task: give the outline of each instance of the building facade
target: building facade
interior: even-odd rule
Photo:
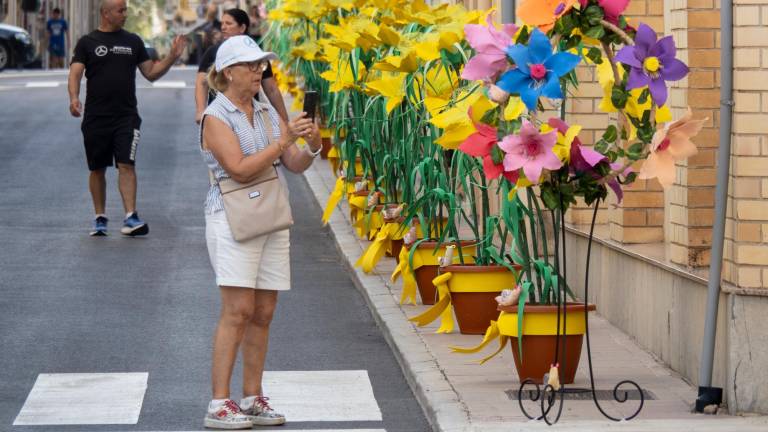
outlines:
[[[722,71],[720,64],[721,46],[721,30],[719,0],[632,0],[625,14],[632,24],[644,23],[676,39],[678,57],[690,66],[690,74],[671,88],[669,101],[675,118],[681,117],[690,106],[696,118],[708,118],[704,129],[693,139],[700,152],[677,166],[677,182],[665,192],[656,181],[637,181],[626,193],[622,203],[610,202],[599,212],[596,243],[592,251],[589,300],[597,304],[598,312],[691,382],[698,386],[711,252],[720,125],[720,83],[723,72],[733,74],[733,110],[723,266],[712,386],[722,387],[731,413],[768,413],[768,328],[760,318],[768,315],[768,3],[764,0],[733,0],[733,69]],[[596,110],[603,93],[593,69],[584,67],[577,71],[581,85],[577,94],[566,102],[569,121],[585,126],[579,138],[587,145],[595,142],[612,118]],[[586,257],[586,225],[590,222],[592,211],[582,206],[570,211],[569,249],[573,257]],[[511,16],[517,0],[464,0],[466,7],[482,9],[497,7],[497,19]],[[584,265],[569,268],[569,283],[576,287],[584,287]]]

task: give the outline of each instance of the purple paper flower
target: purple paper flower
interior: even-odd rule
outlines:
[[[571,145],[570,152],[569,171],[572,175],[579,174],[588,173],[596,179],[602,178],[596,168],[599,163],[609,163],[609,159],[604,155],[591,148],[583,146],[578,137],[575,137]],[[564,135],[567,133],[569,127],[567,123],[557,117],[548,119],[548,124],[559,132]],[[624,196],[621,185],[615,177],[606,183],[615,193],[620,204]],[[621,163],[611,163],[610,166],[613,171],[620,169]],[[632,172],[632,168],[628,168],[621,174],[625,176]]]
[[[631,67],[628,79],[627,89],[641,88],[647,86],[649,87],[652,99],[656,106],[662,106],[667,101],[667,91],[665,81],[678,81],[687,75],[689,71],[688,67],[681,61],[675,58],[676,48],[672,36],[665,37],[657,41],[657,36],[653,29],[644,24],[640,24],[635,37],[635,46],[626,46],[617,53],[616,60]]]

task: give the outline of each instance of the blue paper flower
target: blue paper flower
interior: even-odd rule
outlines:
[[[534,29],[530,37],[528,45],[517,44],[507,47],[507,56],[514,61],[516,68],[510,70],[503,74],[496,85],[509,93],[518,93],[529,110],[535,110],[539,96],[562,100],[563,96],[559,79],[576,67],[580,60],[579,56],[564,51],[553,55],[551,42],[545,34],[538,29]]]

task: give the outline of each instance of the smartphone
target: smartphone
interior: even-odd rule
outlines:
[[[304,96],[304,100],[303,111],[307,113],[307,117],[314,121],[319,99],[319,94],[315,91],[306,91]]]

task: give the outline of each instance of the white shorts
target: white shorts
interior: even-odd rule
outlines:
[[[206,214],[206,236],[207,246],[211,263],[216,275],[216,285],[221,286],[228,286],[281,291],[290,289],[290,237],[289,230],[282,230],[242,242],[234,241],[224,210],[211,214]]]

